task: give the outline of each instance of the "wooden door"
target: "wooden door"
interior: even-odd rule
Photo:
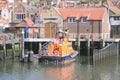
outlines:
[[[48,23],[46,23],[45,26],[45,38],[55,38],[56,28],[56,23],[50,22]]]

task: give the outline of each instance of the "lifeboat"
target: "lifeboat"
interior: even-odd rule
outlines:
[[[77,56],[78,52],[79,51],[75,51],[72,46],[72,42],[69,42],[68,40],[69,30],[66,29],[65,31],[60,31],[56,33],[56,37],[55,40],[48,44],[47,43],[45,50],[44,48],[41,54],[40,53],[41,58],[40,56],[39,61],[59,61],[57,62],[64,61],[70,59],[71,59]]]

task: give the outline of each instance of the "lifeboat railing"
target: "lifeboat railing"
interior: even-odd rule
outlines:
[[[53,42],[57,43],[56,42],[56,39],[55,41],[51,40],[52,41],[46,42],[45,43],[41,45],[41,49],[40,54],[44,54],[44,53],[48,52],[49,55],[49,53],[48,46]]]
[[[40,54],[41,54],[45,53],[48,49],[48,46],[53,42],[51,41],[49,42],[45,42],[45,43],[41,45],[41,49]]]

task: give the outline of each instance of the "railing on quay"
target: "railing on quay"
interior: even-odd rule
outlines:
[[[99,49],[93,49],[93,63],[96,63],[97,61],[101,61],[107,58],[113,57],[114,56],[118,56],[119,54],[119,47],[118,43],[113,43],[109,44],[105,47],[101,49],[97,50]]]

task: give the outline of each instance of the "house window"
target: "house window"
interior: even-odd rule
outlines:
[[[69,17],[68,20],[69,24],[70,23],[76,22],[76,17]]]
[[[34,14],[31,14],[30,16],[33,21],[34,18]]]
[[[41,23],[38,19],[37,21],[36,19],[35,24],[41,24]]]
[[[21,20],[25,18],[25,14],[16,14],[16,18],[17,20]]]
[[[83,22],[87,22],[87,17],[82,17],[81,20]]]
[[[120,20],[120,17],[114,17],[114,20]]]

